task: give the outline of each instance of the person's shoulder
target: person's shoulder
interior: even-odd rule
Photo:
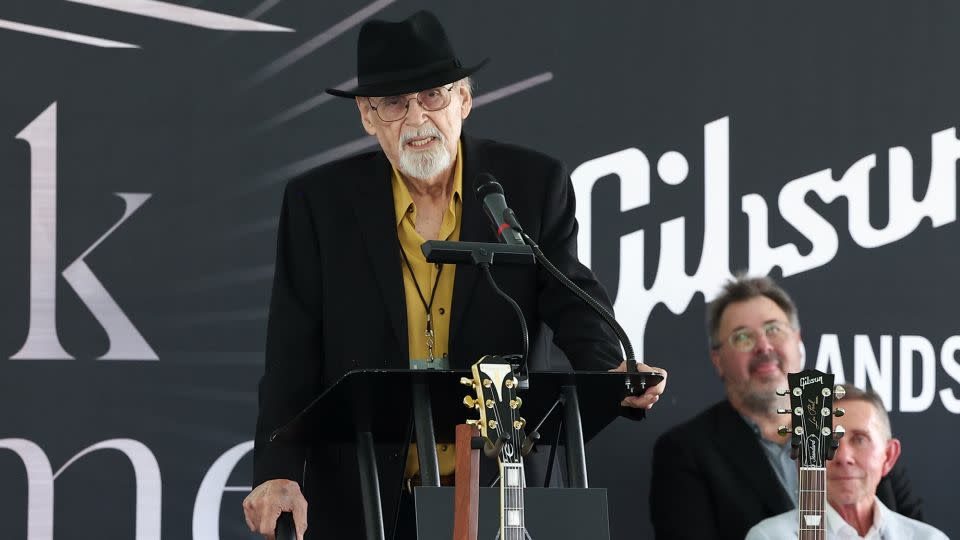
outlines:
[[[524,146],[490,139],[470,137],[465,135],[464,139],[470,147],[471,145],[485,153],[488,159],[498,162],[506,162],[557,167],[562,165],[560,160],[543,152]]]
[[[386,160],[381,151],[377,149],[352,156],[327,162],[310,169],[294,177],[287,182],[287,190],[292,191],[309,193],[318,190],[326,190],[332,186],[348,184],[358,173],[367,169],[373,171]]]
[[[912,538],[919,540],[948,540],[947,535],[935,527],[931,525],[889,510],[888,518],[892,521],[891,525],[897,529],[896,531],[890,531],[894,534],[906,535],[908,533],[912,533]]]
[[[796,510],[792,509],[780,514],[764,519],[752,527],[748,532],[745,540],[762,540],[773,539],[782,540],[786,538],[792,538],[797,536],[797,517]]]
[[[673,427],[660,436],[660,440],[686,440],[691,439],[702,440],[706,430],[720,424],[734,412],[728,401],[723,400],[717,403],[700,412],[693,417]]]

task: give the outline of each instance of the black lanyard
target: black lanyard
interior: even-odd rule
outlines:
[[[426,313],[426,328],[425,335],[428,352],[428,361],[431,362],[435,360],[434,352],[435,342],[435,334],[432,321],[432,307],[435,297],[436,290],[438,286],[442,271],[443,264],[436,264],[437,269],[437,273],[435,281],[432,287],[429,303],[426,300],[420,288],[415,274],[398,235],[398,243],[400,248],[400,252],[413,281],[417,292]]]

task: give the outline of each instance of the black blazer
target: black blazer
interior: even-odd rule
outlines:
[[[279,222],[277,257],[267,333],[265,372],[259,386],[259,411],[254,458],[254,485],[271,478],[285,478],[303,482],[310,506],[310,528],[324,532],[336,530],[346,539],[361,527],[354,451],[349,448],[307,448],[306,444],[266,445],[266,435],[290,419],[324,388],[352,369],[363,367],[408,368],[407,323],[389,163],[382,152],[375,151],[325,165],[288,183]],[[463,136],[463,202],[461,241],[497,241],[475,195],[474,180],[481,171],[497,176],[520,222],[552,261],[575,282],[610,308],[609,299],[591,272],[577,261],[575,207],[572,186],[561,162],[524,148]],[[535,344],[542,322],[554,329],[554,340],[577,369],[607,369],[616,366],[622,358],[616,338],[603,321],[538,267],[493,267],[496,282],[521,305]],[[465,368],[485,354],[521,352],[521,338],[511,307],[492,292],[475,267],[461,266],[456,269],[451,311],[449,353],[452,367]],[[388,495],[397,489],[402,451],[381,448],[381,488],[388,531],[394,504]]]
[[[728,401],[724,400],[685,423],[672,429],[660,437],[655,444],[650,492],[650,513],[657,540],[743,540],[750,528],[761,520],[790,510],[795,507],[780,483],[756,439],[756,435]],[[922,519],[920,502],[911,492],[911,486],[901,466],[897,465],[879,484],[877,494],[888,508],[915,519]]]

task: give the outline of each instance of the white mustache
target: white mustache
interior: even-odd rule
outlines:
[[[402,146],[412,140],[427,137],[433,137],[442,143],[446,142],[441,132],[436,128],[432,126],[423,126],[415,131],[402,133],[400,139],[400,145]]]

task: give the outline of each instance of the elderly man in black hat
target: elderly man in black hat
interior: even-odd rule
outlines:
[[[466,368],[486,353],[522,351],[522,340],[510,308],[488,289],[476,268],[433,265],[426,261],[419,247],[425,240],[497,241],[473,193],[476,176],[487,172],[499,179],[525,229],[560,270],[611,310],[609,299],[589,269],[577,262],[573,187],[560,162],[530,150],[464,135],[461,128],[473,105],[469,76],[487,61],[465,68],[455,55],[442,27],[431,13],[420,12],[401,22],[370,21],[361,28],[358,45],[358,87],[348,91],[327,89],[333,95],[355,99],[365,131],[377,138],[381,149],[319,167],[288,183],[280,219],[277,260],[268,327],[265,372],[260,384],[260,404],[254,461],[256,487],[243,503],[248,526],[270,538],[279,513],[291,510],[300,536],[307,526],[307,499],[311,534],[321,538],[359,538],[363,533],[354,449],[329,445],[265,444],[269,433],[286,422],[343,373],[356,368]],[[625,369],[616,336],[595,313],[536,266],[492,269],[498,284],[517,301],[531,327],[532,356],[543,346],[540,332],[544,323],[554,331],[554,341],[577,369]],[[397,481],[402,453],[394,450],[377,457],[383,482]],[[625,398],[622,406],[649,409],[663,392],[663,382],[641,396]],[[395,489],[382,488],[384,521],[389,528],[396,520]]]

